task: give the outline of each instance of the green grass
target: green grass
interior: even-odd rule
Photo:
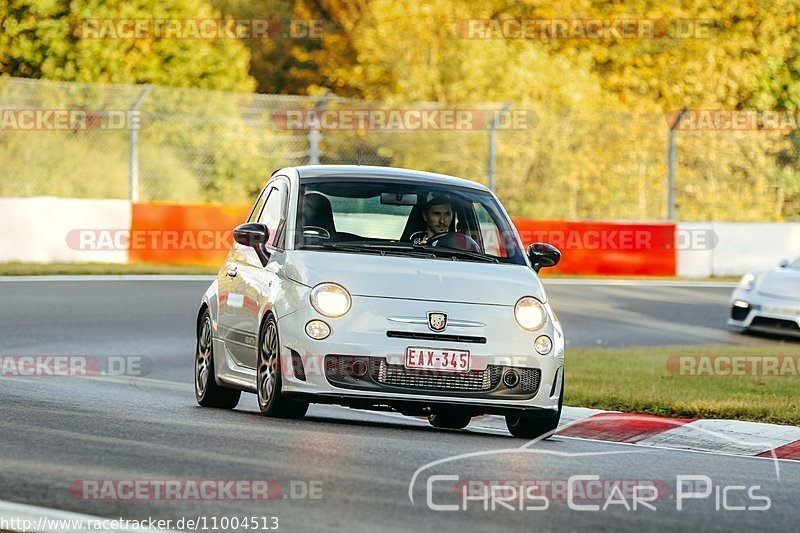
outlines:
[[[219,266],[182,265],[160,264],[126,264],[104,263],[30,263],[6,262],[0,264],[0,275],[7,276],[56,275],[114,275],[137,274],[204,274],[213,275],[218,272]]]
[[[680,375],[677,367],[670,370],[667,363],[673,356],[760,356],[777,355],[794,357],[794,367],[800,372],[800,343],[789,342],[767,346],[660,347],[656,348],[592,349],[568,349],[566,356],[566,379],[565,404],[569,405],[674,417],[721,418],[796,425],[800,425],[800,378],[792,369],[783,376],[738,376]]]

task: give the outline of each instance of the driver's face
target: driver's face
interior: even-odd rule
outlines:
[[[428,237],[432,236],[436,234],[448,232],[451,224],[453,215],[452,210],[452,206],[449,204],[432,205],[423,215],[428,227],[427,232]]]

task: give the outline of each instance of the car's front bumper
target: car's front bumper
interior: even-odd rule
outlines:
[[[785,300],[765,296],[753,291],[747,291],[737,288],[734,292],[731,299],[730,314],[726,324],[732,326],[778,334],[800,336],[800,301]]]
[[[562,329],[552,319],[553,315],[548,307],[549,320],[539,331],[524,331],[515,321],[512,307],[506,306],[447,303],[354,296],[351,312],[339,319],[324,319],[311,309],[295,312],[278,320],[282,346],[283,390],[288,395],[335,403],[372,405],[387,404],[394,406],[456,405],[478,412],[499,413],[511,411],[550,412],[558,409],[563,373],[564,342]],[[443,371],[411,371],[404,368],[405,351],[408,346],[432,348],[470,350],[471,368],[468,374]],[[403,338],[418,334],[432,334],[425,325],[389,321],[388,317],[424,317],[428,311],[445,312],[451,320],[470,320],[484,325],[468,327],[448,326],[444,334],[470,339],[454,340]],[[326,340],[316,341],[305,335],[305,324],[312,319],[323,319],[331,326],[332,332]],[[534,339],[543,334],[550,336],[554,345],[548,355],[539,355],[534,348]],[[520,383],[510,388],[502,381],[503,374],[513,368],[520,376]],[[349,371],[354,360],[364,361],[367,371],[362,377],[356,377]]]

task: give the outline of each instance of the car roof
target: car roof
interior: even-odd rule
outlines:
[[[360,165],[309,165],[305,166],[292,167],[297,171],[300,180],[319,178],[328,178],[332,180],[354,178],[371,178],[415,182],[424,182],[443,186],[468,188],[483,191],[489,191],[486,187],[476,182],[448,175],[400,168]]]

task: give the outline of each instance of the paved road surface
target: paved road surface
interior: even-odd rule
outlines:
[[[781,531],[797,528],[800,464],[767,460],[645,448],[559,437],[522,449],[523,442],[491,428],[473,427],[461,432],[437,430],[418,419],[314,405],[303,422],[268,419],[258,415],[254,396],[246,395],[235,412],[197,408],[191,386],[194,312],[206,282],[139,281],[129,282],[0,282],[0,355],[41,354],[143,356],[154,362],[147,378],[0,378],[0,499],[108,517],[148,518],[276,516],[282,531],[410,531],[547,531],[559,529],[686,530],[724,531],[754,528]],[[574,347],[675,344],[764,344],[784,341],[729,333],[723,327],[729,288],[626,287],[550,285],[547,289]],[[427,482],[432,474],[459,476],[459,480],[536,479],[562,485],[572,475],[597,475],[603,481],[635,480],[661,488],[654,510],[639,505],[636,511],[612,504],[606,511],[590,512],[571,509],[564,494],[548,492],[547,510],[519,510],[518,500],[492,510],[490,501],[468,500],[466,512],[429,510]],[[271,479],[278,499],[267,501],[89,501],[68,489],[80,480]],[[717,511],[716,495],[729,485],[754,487],[752,495],[769,497],[769,511]],[[678,475],[706,475],[715,486],[708,499],[684,501],[684,510],[677,511]],[[434,480],[430,493],[434,504],[462,504],[454,480]],[[728,505],[761,506],[765,502],[729,490]],[[412,487],[413,504],[409,498],[409,486],[417,470],[430,462],[465,455],[421,471]],[[321,499],[291,498],[310,486],[321,491]],[[525,500],[523,506],[540,506],[543,500]]]

